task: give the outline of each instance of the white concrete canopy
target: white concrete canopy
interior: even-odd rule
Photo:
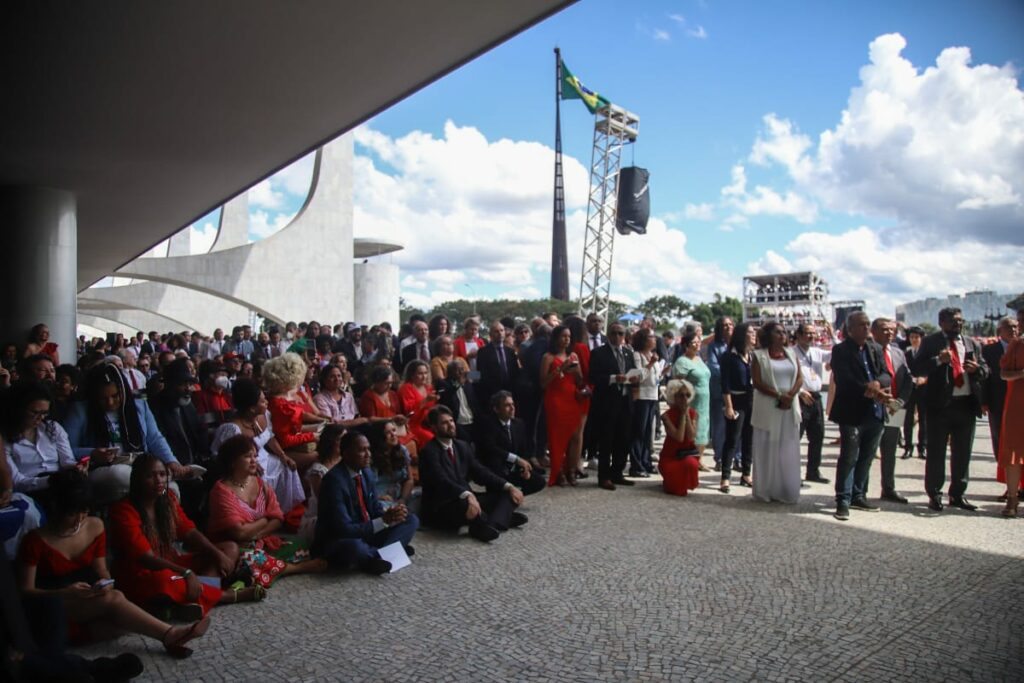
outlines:
[[[185,328],[210,336],[217,327],[228,329],[235,325],[247,324],[250,316],[248,308],[218,297],[192,289],[160,282],[142,281],[123,286],[89,288],[78,295],[78,309],[80,314],[99,307],[125,312],[134,310],[150,312],[180,322],[173,328],[159,328],[160,332]]]

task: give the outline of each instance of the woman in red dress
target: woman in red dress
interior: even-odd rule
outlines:
[[[453,340],[453,348],[454,356],[462,358],[466,361],[472,371],[477,371],[476,360],[479,351],[487,342],[478,335],[480,324],[479,318],[471,317],[464,319],[462,333]]]
[[[1004,402],[998,462],[1005,469],[1007,489],[1007,501],[1002,516],[1012,518],[1017,516],[1022,467],[1024,463],[1024,338],[1017,338],[1009,344],[1000,362],[1001,377],[1007,382],[1007,394]]]
[[[415,461],[416,449],[413,436],[406,427],[408,420],[402,412],[402,402],[397,392],[392,389],[394,374],[390,366],[381,365],[373,368],[368,378],[369,386],[359,399],[359,415],[368,418],[371,424],[382,424],[388,422],[394,422],[399,428],[399,436],[401,444],[409,450]]]
[[[582,438],[583,403],[578,395],[581,389],[585,387],[584,378],[579,359],[570,349],[571,334],[567,326],[559,325],[551,332],[548,351],[542,358],[540,370],[540,381],[544,394],[544,406],[546,414],[549,450],[551,463],[548,485],[576,485],[577,465],[572,459],[574,444]]]
[[[50,333],[48,327],[44,324],[40,323],[32,327],[28,338],[28,342],[23,353],[23,357],[27,358],[34,355],[40,354],[49,356],[52,360],[54,366],[60,365],[60,357],[57,343],[50,341]]]
[[[669,382],[665,391],[665,397],[670,407],[662,416],[665,433],[665,438],[659,458],[658,468],[663,478],[663,487],[666,493],[684,496],[699,486],[699,452],[695,444],[697,413],[690,405],[694,392],[692,385],[685,380],[676,379]]]
[[[584,444],[584,436],[594,387],[589,381],[589,367],[591,351],[587,342],[589,336],[585,320],[579,316],[573,315],[566,318],[565,323],[571,333],[571,350],[579,359],[584,385],[576,395],[581,404],[582,416],[579,428],[579,438],[572,440],[570,444],[570,451],[567,455],[571,460],[578,477],[585,477],[587,473],[583,472],[582,455]],[[589,453],[588,457],[595,458],[597,453]]]
[[[254,582],[266,588],[279,577],[293,574],[322,572],[327,568],[324,560],[299,561],[299,557],[308,556],[308,552],[285,547],[284,542],[277,534],[284,522],[284,516],[272,488],[260,477],[256,449],[252,440],[243,435],[236,435],[221,443],[217,461],[224,477],[215,483],[210,492],[208,530],[210,539],[215,543],[229,541],[238,545],[242,559],[252,571]]]
[[[51,496],[48,524],[26,535],[18,551],[19,588],[28,595],[54,596],[59,598],[69,621],[71,639],[78,642],[113,637],[127,631],[160,640],[171,657],[183,658],[193,653],[185,644],[203,635],[209,627],[209,617],[203,617],[188,625],[172,626],[148,613],[127,599],[123,593],[115,588],[107,568],[104,526],[99,518],[87,516],[91,500],[91,489],[87,476],[75,468],[54,473],[49,480]]]
[[[265,595],[262,589],[248,588],[227,592],[199,581],[199,576],[226,578],[234,572],[238,561],[238,546],[227,541],[215,545],[195,527],[194,523],[186,516],[173,492],[168,489],[168,473],[165,465],[154,456],[145,453],[133,462],[129,496],[111,506],[109,522],[115,556],[113,570],[119,585],[131,601],[145,607],[169,603],[186,607],[177,612],[201,619],[215,604],[259,600]],[[176,541],[182,542],[196,553],[178,553],[172,545]]]
[[[301,390],[307,374],[307,365],[298,354],[288,352],[269,361],[264,365],[261,376],[268,396],[272,427],[276,440],[303,473],[317,458],[315,447],[318,434],[327,420],[314,409]]]
[[[430,378],[430,369],[428,364],[421,360],[412,360],[406,366],[404,372],[404,381],[398,392],[401,403],[402,411],[408,419],[408,431],[413,437],[417,452],[423,449],[434,437],[433,433],[426,425],[428,412],[437,404],[438,397]]]

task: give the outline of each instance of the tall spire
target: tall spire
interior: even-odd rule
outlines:
[[[566,234],[564,190],[560,120],[560,109],[562,74],[562,65],[559,50],[556,46],[554,50],[556,58],[556,120],[555,143],[554,194],[550,298],[569,301],[569,294]]]

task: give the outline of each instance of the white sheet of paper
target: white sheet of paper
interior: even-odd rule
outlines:
[[[201,583],[207,585],[217,588],[221,588],[221,581],[220,577],[206,576],[198,575],[198,578]]]
[[[411,564],[411,561],[406,553],[404,548],[400,542],[396,542],[378,549],[381,558],[391,563],[392,567],[390,573],[393,573]]]
[[[627,379],[634,377],[639,377],[642,375],[642,371],[637,368],[633,368],[625,373]]]
[[[902,408],[889,416],[888,419],[887,425],[891,427],[902,427],[906,417],[906,408]]]

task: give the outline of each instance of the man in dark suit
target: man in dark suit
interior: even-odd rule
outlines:
[[[345,325],[343,335],[334,345],[332,351],[335,353],[341,353],[345,355],[348,361],[348,368],[359,368],[362,358],[362,338],[363,332],[361,326],[351,322]]]
[[[473,443],[475,439],[477,415],[484,414],[485,409],[480,407],[481,402],[473,384],[468,381],[469,367],[465,360],[461,358],[453,358],[447,369],[447,378],[442,382],[438,382],[437,391],[440,405],[444,405],[451,411],[456,423],[456,438]]]
[[[407,345],[396,352],[396,372],[403,373],[406,365],[413,360],[418,359],[430,363],[431,357],[428,334],[428,326],[426,322],[420,320],[413,323],[412,328],[412,342]]]
[[[943,509],[941,495],[945,480],[946,444],[950,443],[951,480],[949,490],[949,504],[969,511],[978,509],[963,496],[968,484],[971,452],[975,433],[976,419],[981,417],[983,385],[989,374],[979,346],[973,339],[961,336],[963,317],[960,308],[942,308],[938,317],[940,331],[924,339],[911,371],[917,376],[927,377],[924,400],[928,424],[928,446],[926,456],[925,488],[929,498],[929,508],[937,512]]]
[[[546,419],[543,409],[543,392],[540,386],[540,368],[544,354],[548,351],[551,328],[543,322],[537,325],[532,338],[528,342],[529,346],[523,349],[520,358],[522,366],[515,394],[517,404],[528,431],[528,441],[531,452],[537,453],[539,458],[546,451]]]
[[[626,480],[623,475],[630,445],[632,413],[632,396],[631,385],[638,384],[639,376],[628,377],[629,371],[636,369],[632,349],[625,345],[625,329],[620,323],[613,323],[608,330],[608,343],[590,355],[590,379],[594,389],[589,420],[594,420],[598,445],[598,478],[600,487],[607,490],[615,490],[616,485],[632,486],[633,482]]]
[[[446,406],[436,406],[429,415],[430,425],[436,436],[427,444],[419,455],[420,478],[422,487],[421,511],[425,522],[432,527],[457,530],[468,525],[470,536],[483,542],[493,541],[503,531],[526,524],[528,518],[515,510],[523,502],[523,493],[511,483],[495,474],[477,460],[469,443],[456,439],[456,424],[451,412]],[[487,489],[485,493],[475,494],[470,487],[470,480]]]
[[[529,495],[543,489],[545,485],[544,473],[537,470],[535,454],[527,448],[526,428],[522,420],[515,417],[515,403],[511,392],[501,390],[494,394],[490,401],[490,412],[482,417],[477,429],[477,451],[482,462],[497,475],[512,483],[523,491],[524,495]]]
[[[370,466],[371,451],[368,439],[359,432],[349,431],[343,435],[340,443],[341,461],[324,476],[318,498],[318,512],[312,554],[327,559],[331,566],[338,569],[354,568],[377,576],[391,571],[391,563],[381,558],[378,549],[399,541],[409,556],[415,553],[410,543],[419,525],[418,519],[401,504],[385,509],[375,492],[376,478]]]
[[[493,322],[489,330],[490,343],[479,350],[477,357],[477,368],[480,374],[480,379],[476,384],[477,396],[481,402],[481,411],[486,409],[492,396],[499,391],[512,391],[517,382],[519,369],[515,350],[505,345],[505,327],[499,322]]]
[[[1017,338],[1019,331],[1018,321],[1012,317],[1004,317],[998,322],[997,331],[999,340],[982,348],[982,356],[990,371],[985,384],[985,404],[987,408],[991,439],[994,454],[998,460],[1000,431],[1002,424],[1002,415],[1007,389],[1007,382],[1001,378],[1001,374],[998,370],[1002,358],[1010,342]]]
[[[893,416],[906,405],[913,389],[913,378],[907,365],[904,353],[894,342],[896,330],[896,322],[887,318],[877,318],[872,322],[871,333],[876,343],[881,347],[883,363],[891,379],[890,392],[894,400],[886,405],[886,420],[880,443],[882,493],[881,498],[891,502],[905,504],[909,501],[896,490],[895,481],[895,466],[900,433],[903,426],[902,421],[893,421]]]
[[[927,444],[927,414],[924,408],[923,400],[927,378],[914,376],[912,372],[913,388],[906,409],[906,415],[904,425],[904,445],[905,451],[902,457],[909,460],[912,456],[914,443],[913,439],[915,416],[917,420],[918,441],[917,445],[918,457],[924,460]],[[919,352],[920,346],[924,336],[924,330],[916,325],[907,329],[907,344],[904,352],[906,359],[907,366],[912,369]]]
[[[838,424],[840,431],[840,448],[835,486],[836,506],[835,518],[844,521],[849,519],[851,507],[865,511],[878,511],[878,507],[869,503],[865,495],[871,464],[883,433],[885,409],[884,404],[891,399],[889,389],[891,378],[883,362],[883,349],[870,338],[870,321],[866,313],[859,311],[850,314],[846,321],[846,338],[832,349],[831,368],[836,386],[836,395],[828,418]]]

